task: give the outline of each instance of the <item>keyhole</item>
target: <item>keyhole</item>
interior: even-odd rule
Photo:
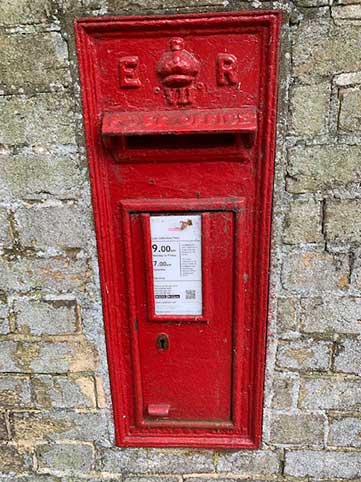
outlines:
[[[156,343],[158,349],[163,351],[168,349],[169,345],[169,340],[167,335],[165,334],[159,334],[157,338]]]

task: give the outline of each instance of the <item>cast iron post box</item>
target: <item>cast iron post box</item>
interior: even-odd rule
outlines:
[[[105,324],[117,443],[122,446],[169,446],[255,448],[259,446],[261,434],[271,210],[274,152],[277,58],[280,17],[279,12],[256,11],[240,13],[144,17],[81,19],[75,23],[82,90],[84,117],[98,246]]]

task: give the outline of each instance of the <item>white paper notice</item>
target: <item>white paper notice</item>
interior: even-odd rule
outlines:
[[[151,216],[150,221],[154,291],[155,315],[202,315],[202,271],[201,248],[201,215],[171,215],[169,216]]]

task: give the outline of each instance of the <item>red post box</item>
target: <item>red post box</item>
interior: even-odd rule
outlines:
[[[255,448],[259,446],[261,434],[273,170],[277,73],[277,51],[280,22],[280,13],[255,11],[241,13],[117,18],[88,18],[75,22],[83,99],[84,118],[95,216],[108,354],[117,444],[123,446],[169,446]]]

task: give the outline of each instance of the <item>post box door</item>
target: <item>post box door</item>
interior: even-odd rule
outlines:
[[[231,397],[232,389],[233,303],[234,267],[234,212],[226,212],[131,214],[131,220],[137,324],[137,340],[139,347],[140,380],[142,405],[142,419],[147,423],[179,423],[188,421],[231,425],[232,419]]]

